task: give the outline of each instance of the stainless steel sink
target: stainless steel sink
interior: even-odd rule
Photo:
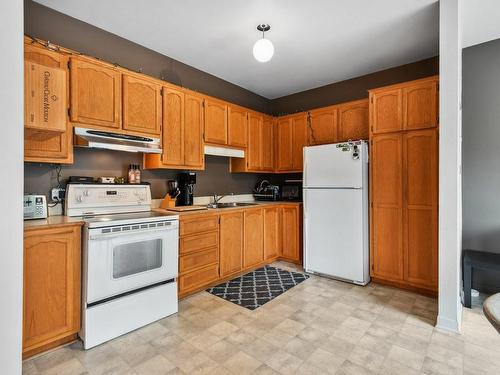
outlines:
[[[255,206],[258,204],[256,203],[238,202],[232,202],[230,203],[218,203],[215,207],[213,206],[211,207],[216,208],[229,208],[240,207],[251,206]]]

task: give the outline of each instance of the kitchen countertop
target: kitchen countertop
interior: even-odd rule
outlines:
[[[243,206],[239,206],[224,208],[211,208],[203,210],[196,210],[179,212],[175,211],[171,211],[167,209],[156,208],[154,211],[163,212],[171,212],[177,214],[181,217],[191,215],[208,214],[223,213],[229,211],[255,208],[267,206],[278,205],[284,205],[297,206],[302,205],[302,202],[292,201],[255,201],[253,202],[237,202],[240,203],[253,203],[256,205]],[[220,202],[223,203],[230,203],[228,202]]]
[[[42,219],[28,220],[24,221],[24,230],[31,230],[49,228],[54,227],[58,227],[70,225],[83,225],[84,221],[79,217],[70,217],[62,215],[56,216],[50,216],[46,219]]]

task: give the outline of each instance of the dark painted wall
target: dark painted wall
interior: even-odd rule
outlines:
[[[288,114],[335,104],[353,100],[367,98],[368,94],[367,90],[388,85],[394,84],[439,74],[439,61],[437,56],[432,58],[373,73],[359,77],[339,82],[272,100],[271,105],[272,113],[276,115]]]
[[[500,145],[500,39],[467,48],[463,50],[463,106],[462,113],[463,139],[462,143],[463,181],[463,248],[481,250],[500,254]],[[475,288],[485,292],[500,292],[500,276],[499,272],[476,272],[473,282]]]

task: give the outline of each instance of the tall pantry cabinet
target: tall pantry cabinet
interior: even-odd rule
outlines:
[[[371,229],[371,275],[374,280],[412,289],[433,293],[437,292],[438,252],[437,222],[438,212],[438,76],[377,89],[370,91],[370,119]]]

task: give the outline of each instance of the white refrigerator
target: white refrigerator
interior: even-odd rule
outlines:
[[[308,147],[304,148],[303,197],[304,211],[304,263],[306,271],[362,285],[368,284],[370,280],[369,271],[368,179],[368,149],[366,141],[357,141]]]

